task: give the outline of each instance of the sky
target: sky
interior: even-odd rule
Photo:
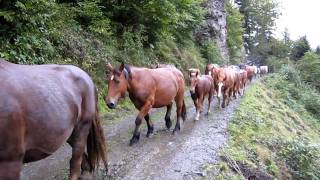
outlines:
[[[302,36],[306,35],[309,42],[312,48],[315,49],[320,43],[320,0],[277,0],[280,4],[280,10],[282,14],[276,22],[277,25],[275,33],[277,37],[281,38],[285,28],[287,28],[291,39],[295,40]]]

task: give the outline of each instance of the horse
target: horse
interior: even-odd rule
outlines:
[[[88,74],[79,68],[69,65],[20,65],[11,63],[3,59],[0,59],[0,81],[1,85],[0,98],[0,179],[19,179],[23,163],[27,163],[40,160],[54,153],[62,145],[67,142],[72,146],[72,157],[70,161],[70,176],[71,180],[76,180],[81,176],[81,172],[91,174],[97,167],[102,159],[107,171],[106,146],[103,130],[100,124],[97,102],[97,94],[95,86],[92,80]]]
[[[255,66],[246,66],[245,69],[247,73],[247,77],[250,82],[252,81],[253,77],[255,77],[256,73],[256,69]]]
[[[192,97],[194,104],[196,108],[196,114],[195,121],[199,120],[200,113],[202,113],[203,109],[203,105],[204,99],[208,94],[208,115],[210,112],[210,106],[212,99],[214,91],[213,78],[209,75],[201,75],[200,70],[198,69],[189,69],[189,81],[191,97]]]
[[[205,75],[212,75],[212,70],[218,68],[220,68],[220,66],[216,64],[207,64],[205,70]]]
[[[217,71],[217,75],[215,76],[215,80],[218,84],[218,93],[219,105],[220,107],[221,98],[223,93],[223,102],[221,106],[223,108],[225,108],[227,104],[228,105],[230,101],[230,97],[233,95],[234,91],[234,87],[236,79],[236,74],[234,70],[230,68],[220,68],[215,71]]]
[[[108,78],[108,92],[105,100],[108,107],[114,109],[120,99],[125,97],[125,93],[128,92],[131,100],[134,105],[139,111],[135,121],[135,129],[132,137],[130,141],[130,146],[138,142],[140,137],[139,127],[143,118],[145,119],[148,127],[147,136],[148,138],[153,132],[153,125],[149,116],[149,111],[153,108],[160,108],[166,106],[167,110],[165,117],[166,126],[169,130],[171,126],[171,120],[170,118],[173,101],[175,101],[176,105],[177,121],[173,133],[174,135],[180,128],[180,119],[182,118],[184,122],[186,118],[186,108],[184,100],[184,86],[185,86],[183,74],[176,67],[165,67],[153,69],[130,66],[122,63],[118,69],[112,67],[109,62],[106,69],[110,71]]]
[[[232,66],[228,66],[228,68],[232,69],[235,73],[234,87],[233,90],[233,96],[236,100],[237,97],[237,94],[241,95],[241,91],[240,93],[241,87],[241,78],[242,76],[240,72],[240,67],[235,65],[230,65]]]
[[[247,75],[247,71],[246,71],[242,69],[241,68],[239,74],[240,72],[240,92],[242,88],[242,95],[244,95],[245,89],[245,87],[247,83],[248,79]]]
[[[214,89],[214,94],[217,94],[218,90],[218,81],[217,77],[220,67],[219,65],[215,64],[208,64],[205,69],[205,75],[211,75],[213,79]]]
[[[261,76],[268,73],[268,66],[260,66],[260,72]]]

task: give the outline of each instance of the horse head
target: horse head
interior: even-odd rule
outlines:
[[[221,91],[223,86],[224,86],[224,83],[226,79],[226,70],[225,68],[222,68],[218,69],[216,73],[217,73],[216,77],[215,77],[217,82],[218,88],[218,97],[221,97],[222,95]]]
[[[124,64],[123,62],[118,69],[112,67],[112,66],[109,62],[107,65],[107,72],[109,72],[107,77],[108,87],[108,91],[107,96],[105,99],[106,103],[109,108],[114,109],[116,106],[119,100],[120,99],[125,97],[125,94],[128,88],[128,79],[129,74],[128,70]]]
[[[189,72],[189,79],[190,91],[191,93],[195,93],[195,88],[198,83],[199,79],[201,74],[199,69],[195,69],[193,68],[188,70]]]

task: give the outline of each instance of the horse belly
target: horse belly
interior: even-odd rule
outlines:
[[[173,102],[175,97],[177,93],[177,92],[178,91],[173,88],[169,88],[165,90],[165,89],[159,91],[159,90],[157,91],[155,95],[155,99],[154,103],[153,108],[160,108],[168,105],[172,103]]]

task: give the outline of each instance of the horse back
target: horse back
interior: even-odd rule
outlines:
[[[4,147],[12,148],[25,153],[25,162],[37,160],[51,154],[59,148],[63,142],[65,142],[72,132],[75,124],[84,116],[88,116],[95,113],[95,93],[93,83],[91,79],[85,72],[78,68],[73,66],[53,65],[19,65],[1,62],[0,76],[2,88],[0,94],[0,127],[1,137],[5,137],[9,136],[13,138],[7,141],[10,145]],[[0,142],[1,148],[4,142],[0,137]],[[42,154],[36,158],[34,154]]]

